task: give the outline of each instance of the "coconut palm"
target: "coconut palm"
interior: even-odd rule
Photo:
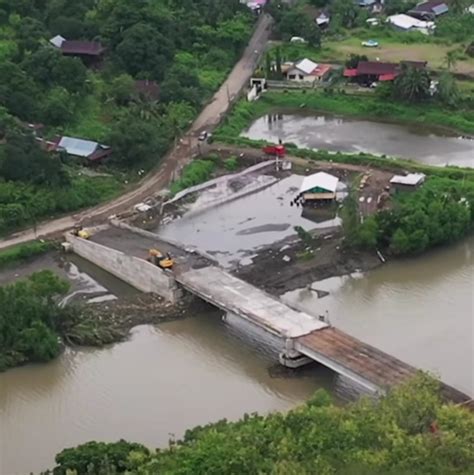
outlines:
[[[418,68],[411,66],[404,66],[400,74],[396,79],[394,85],[394,91],[397,97],[409,101],[416,101],[424,99],[429,96],[429,92],[431,80],[428,72],[424,69]]]

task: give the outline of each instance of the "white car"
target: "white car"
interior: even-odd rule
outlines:
[[[365,47],[378,47],[379,45],[378,41],[370,39],[371,40],[363,41],[362,40],[361,45]]]
[[[296,36],[292,36],[290,40],[291,43],[303,43],[301,44],[307,43],[305,39],[301,37]]]

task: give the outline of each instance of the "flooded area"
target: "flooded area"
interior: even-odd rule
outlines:
[[[284,301],[304,311],[314,315],[327,314],[331,323],[342,330],[404,361],[422,369],[431,371],[441,377],[443,381],[474,397],[474,238],[472,237],[456,245],[435,251],[415,259],[390,263],[364,275],[336,277],[312,284],[311,290],[307,288],[290,292],[282,296]],[[330,292],[327,296],[319,299],[317,290]]]
[[[267,140],[275,143],[279,140],[295,144],[300,147],[352,153],[366,152],[374,154],[413,159],[420,162],[437,166],[450,165],[474,167],[474,140],[456,135],[437,128],[433,128],[417,125],[402,125],[339,117],[327,114],[308,115],[302,114],[276,114],[264,116],[256,120],[248,129],[243,132],[242,136],[257,140]]]
[[[0,471],[2,475],[21,475],[53,466],[55,454],[63,448],[91,440],[114,441],[120,438],[141,442],[151,447],[165,447],[170,438],[183,436],[185,429],[224,418],[237,419],[246,412],[284,410],[303,402],[319,387],[334,390],[334,375],[324,368],[314,368],[298,378],[272,377],[269,372],[276,360],[271,348],[223,322],[218,311],[188,319],[151,326],[136,327],[129,341],[99,350],[69,350],[58,359],[48,364],[27,366],[0,374],[0,437],[2,444]]]
[[[340,221],[335,212],[328,216],[327,210],[321,210],[322,219],[318,221],[318,216],[313,215],[311,220],[302,216],[302,208],[290,204],[298,192],[304,177],[293,175],[264,189],[235,201],[230,202],[199,212],[195,211],[158,229],[158,234],[164,238],[176,240],[188,246],[195,246],[202,250],[208,251],[214,255],[222,265],[228,265],[233,261],[247,257],[259,247],[273,243],[295,234],[294,227],[301,226],[308,230],[318,229],[327,230],[339,225]]]

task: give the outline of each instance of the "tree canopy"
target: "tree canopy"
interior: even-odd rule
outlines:
[[[0,288],[0,371],[12,366],[28,362],[43,362],[54,358],[60,352],[60,343],[57,331],[63,311],[58,304],[58,297],[65,294],[69,288],[69,284],[58,277],[50,271],[43,271],[31,275],[30,277]]]
[[[168,474],[182,475],[209,474],[224,475],[228,474],[335,475],[470,475],[474,469],[474,414],[459,407],[443,404],[439,398],[437,382],[421,374],[408,384],[398,388],[378,401],[366,399],[342,407],[333,405],[327,392],[319,391],[304,405],[286,413],[272,413],[266,416],[246,415],[237,422],[222,421],[188,430],[183,439],[171,444],[169,448],[152,453],[142,446],[121,441],[115,444],[90,443],[61,452],[56,458],[57,466],[53,471],[54,475],[88,473],[92,475],[121,473],[141,475]]]

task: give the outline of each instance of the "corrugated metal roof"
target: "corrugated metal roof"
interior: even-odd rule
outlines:
[[[425,178],[425,174],[419,173],[421,174],[409,174],[405,176],[396,175],[391,178],[390,183],[392,184],[399,184],[406,185],[415,186],[424,182]]]
[[[301,186],[300,190],[301,194],[314,188],[321,188],[330,192],[336,192],[337,186],[339,179],[334,176],[324,172],[319,172],[312,175],[305,177]]]
[[[443,3],[444,4],[441,4],[432,8],[432,9],[436,16],[443,14],[443,13],[447,13],[449,9],[447,5]]]
[[[318,64],[306,58],[297,63],[295,66],[296,66],[296,68],[300,70],[306,74],[309,75],[317,68]]]
[[[80,139],[64,136],[59,142],[58,147],[65,149],[68,154],[77,156],[82,157],[87,157],[96,151],[99,144],[96,142]]]

